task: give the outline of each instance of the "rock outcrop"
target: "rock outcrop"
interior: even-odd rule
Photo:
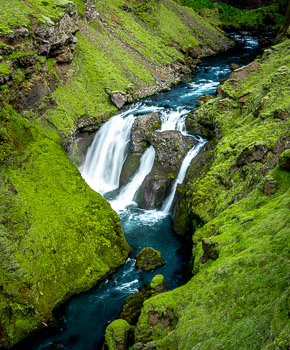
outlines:
[[[149,271],[154,270],[159,267],[165,265],[160,252],[150,247],[146,247],[148,248],[144,248],[141,252],[137,254],[135,267],[140,270]]]

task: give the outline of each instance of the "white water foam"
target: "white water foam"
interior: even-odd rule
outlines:
[[[175,181],[170,194],[164,202],[161,211],[164,213],[169,213],[171,208],[176,190],[177,184],[182,184],[184,180],[187,170],[192,160],[198,153],[202,147],[206,142],[205,140],[202,140],[199,144],[190,150],[185,157],[182,163],[178,176]]]
[[[153,146],[150,146],[144,153],[140,161],[140,165],[138,170],[135,174],[130,182],[122,189],[120,193],[115,200],[109,201],[113,209],[118,211],[123,210],[130,205],[137,205],[134,199],[137,191],[142,184],[145,178],[150,172],[152,168],[154,162],[155,156],[155,151]]]

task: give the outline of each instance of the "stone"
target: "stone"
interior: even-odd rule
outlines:
[[[264,194],[269,197],[272,195],[277,191],[278,187],[277,181],[272,177],[268,175],[266,178],[264,189]]]
[[[197,105],[200,106],[204,104],[210,100],[214,99],[215,98],[211,95],[203,95],[199,97],[198,100]]]
[[[122,319],[118,319],[114,321],[107,327],[105,335],[105,348],[109,350],[126,350],[128,347],[128,338],[130,329],[130,325],[124,320]]]
[[[117,92],[113,92],[110,97],[112,102],[117,108],[121,109],[127,102],[127,96],[124,92],[118,91]]]
[[[150,286],[155,293],[163,293],[169,291],[169,288],[167,284],[163,275],[156,275],[152,280],[150,284]]]
[[[214,124],[213,117],[208,114],[209,113],[204,113],[203,114],[201,110],[192,110],[188,115],[186,119],[186,129],[192,134],[201,136],[207,139],[212,139],[215,135],[215,126]],[[211,100],[208,97],[207,101]]]
[[[290,149],[285,150],[280,156],[279,159],[279,166],[283,169],[290,171]]]
[[[230,66],[230,68],[231,70],[235,70],[239,68],[239,65],[235,63],[231,63]]]
[[[62,47],[61,49],[56,51],[55,54],[57,55],[56,58],[57,62],[62,63],[70,63],[73,59],[73,55],[69,47]]]
[[[219,256],[219,252],[218,245],[217,241],[212,238],[203,238],[202,241],[202,248],[204,252],[204,256],[205,254],[209,259],[216,260]],[[206,260],[205,256],[204,258],[203,256],[203,260]]]
[[[161,123],[159,117],[157,113],[150,113],[136,118],[132,126],[131,133],[129,148],[129,153],[124,163],[120,177],[120,186],[123,186],[128,183],[130,179],[138,169],[142,155],[148,147],[150,145],[148,139],[148,133],[149,133],[158,129],[161,127]]]
[[[236,79],[242,81],[252,72],[257,72],[259,67],[259,64],[256,60],[248,65],[239,69],[238,69],[232,73],[231,74],[229,78],[230,79]]]
[[[165,263],[161,256],[160,252],[150,247],[146,247],[148,248],[144,248],[141,252],[137,254],[135,267],[140,270],[149,271],[153,270],[157,268],[165,265]]]
[[[174,182],[174,180],[177,176],[183,160],[188,151],[197,144],[197,140],[191,137],[185,136],[178,131],[170,130],[171,131],[157,132],[152,132],[147,135],[149,144],[155,148],[155,160],[151,171],[144,180],[137,194],[137,201],[140,207],[146,209],[153,209],[161,206],[164,200],[168,195]]]
[[[18,66],[22,68],[27,68],[33,66],[37,63],[37,55],[33,55],[29,56],[24,56],[18,59],[17,62]]]
[[[255,161],[261,161],[268,151],[268,148],[265,142],[261,141],[260,142],[256,142],[250,145],[244,149],[240,155],[237,160],[237,164],[239,167]]]

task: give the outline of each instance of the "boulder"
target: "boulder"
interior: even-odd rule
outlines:
[[[257,141],[259,142],[255,142],[244,149],[240,155],[237,160],[237,164],[238,166],[242,166],[255,161],[261,161],[268,151],[268,148],[265,142],[261,141]]]
[[[264,189],[264,194],[269,197],[275,193],[277,191],[278,187],[277,181],[272,177],[270,175],[266,176],[266,177]]]
[[[150,247],[146,247],[148,248],[144,248],[141,252],[137,254],[135,267],[140,270],[149,271],[153,270],[157,268],[165,265],[164,261],[161,256],[160,252]]]
[[[283,169],[290,171],[290,149],[285,150],[280,156],[279,161],[279,166]]]
[[[153,209],[162,205],[163,201],[169,193],[180,168],[183,160],[186,154],[191,148],[195,146],[197,142],[194,138],[182,135],[180,131],[170,131],[148,133],[148,141],[155,149],[156,154],[153,166],[151,172],[146,177],[137,194],[137,201],[140,207],[146,209]]]
[[[230,66],[230,68],[231,70],[235,70],[239,68],[239,65],[235,63],[231,63]]]
[[[118,319],[114,321],[107,327],[105,335],[105,344],[104,348],[110,350],[126,350],[128,347],[128,338],[130,329],[130,325],[124,320],[122,319]]]
[[[219,252],[218,245],[217,241],[212,238],[203,238],[202,241],[202,248],[204,252],[202,258],[201,258],[203,263],[203,260],[211,259],[216,260],[219,256]]]
[[[150,284],[151,289],[156,293],[163,293],[169,291],[169,288],[167,284],[163,275],[156,275],[152,280]]]
[[[189,132],[193,134],[199,135],[203,137],[208,139],[212,139],[215,135],[215,126],[214,124],[213,117],[207,113],[203,113],[201,109],[197,109],[199,110],[194,110],[189,113],[186,120],[186,127]],[[208,98],[207,101],[209,100]]]
[[[112,103],[118,108],[121,109],[128,101],[127,96],[124,92],[118,91],[116,92],[112,92],[110,96],[111,98]]]
[[[162,275],[156,275],[151,281],[150,285],[146,286],[139,291],[134,293],[127,298],[124,305],[120,318],[124,319],[131,325],[136,325],[136,324],[141,313],[141,310],[143,306],[144,301],[150,298],[154,295],[166,292],[169,290],[167,283]]]
[[[215,98],[213,97],[215,96],[209,95],[203,95],[199,97],[198,100],[197,105],[200,106],[204,104],[210,100]]]
[[[130,179],[135,173],[139,166],[141,157],[149,145],[148,138],[147,134],[160,128],[161,124],[159,117],[157,113],[150,113],[136,118],[133,124],[131,131],[131,136],[129,148],[129,153],[124,163],[120,177],[120,186],[123,186],[128,183]]]

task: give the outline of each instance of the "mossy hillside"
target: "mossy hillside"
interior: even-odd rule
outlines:
[[[1,138],[1,154],[2,158],[1,175],[1,205],[0,209],[1,225],[1,261],[0,322],[5,334],[1,341],[13,344],[38,327],[40,323],[52,321],[52,309],[72,294],[86,290],[95,284],[109,272],[124,262],[130,249],[125,241],[117,214],[112,211],[108,203],[85,184],[78,171],[72,164],[57,140],[57,136],[49,137],[38,127],[32,125],[7,106],[1,114],[1,131],[6,130],[5,137]]]
[[[196,264],[196,274],[188,284],[171,292],[152,298],[145,302],[136,330],[136,342],[148,343],[145,349],[157,348],[164,349],[286,349],[289,344],[289,286],[287,279],[289,275],[289,254],[288,249],[289,233],[289,190],[290,176],[288,172],[277,167],[270,173],[277,182],[280,189],[273,197],[266,197],[261,189],[255,191],[245,199],[233,205],[211,222],[219,228],[219,235],[214,237],[219,246],[219,258],[215,261],[210,259],[204,264],[199,263],[202,251],[200,242],[197,247]],[[168,327],[164,327],[161,318],[170,315],[173,323]],[[150,315],[158,315],[159,321],[155,326],[150,322]],[[199,238],[209,235],[205,227],[199,230]]]
[[[176,0],[177,3],[189,7],[193,9],[206,18],[211,13],[205,10],[211,10],[213,14],[217,9],[218,11],[221,25],[224,29],[231,30],[245,29],[257,31],[272,29],[278,30],[283,23],[285,17],[287,5],[286,1],[279,1],[268,6],[249,10],[237,8],[222,2],[217,3],[215,6],[213,2],[206,0]]]
[[[33,25],[34,20],[42,22],[48,25],[54,25],[54,22],[59,20],[65,13],[67,8],[69,8],[71,1],[67,0],[49,0],[45,1],[39,0],[31,0],[28,2],[13,0],[9,1],[1,0],[0,3],[1,10],[0,29],[0,34],[9,34],[13,33],[12,28],[23,26],[30,29]],[[85,5],[84,1],[76,0],[75,3],[80,14],[84,14]]]
[[[159,1],[153,6],[147,4],[150,8],[150,15],[155,18],[154,22],[148,21],[143,7],[139,7],[134,3],[119,0],[109,1],[99,1],[95,3],[95,18],[91,17],[89,23],[81,22],[78,37],[79,41],[76,52],[74,63],[76,72],[69,82],[61,86],[52,94],[59,108],[48,111],[46,118],[66,137],[76,130],[80,122],[92,117],[96,128],[110,115],[116,111],[104,89],[106,87],[113,91],[128,91],[135,99],[151,91],[147,88],[160,85],[160,81],[173,81],[177,78],[168,71],[168,65],[175,60],[184,60],[184,53],[189,49],[203,45],[201,52],[210,54],[217,50],[224,49],[229,43],[222,33],[193,11],[189,14],[171,1]],[[124,6],[132,6],[132,11],[124,10]],[[172,25],[169,23],[174,23],[174,31]],[[143,1],[139,5],[143,5]]]
[[[198,217],[204,222],[211,220],[234,202],[243,198],[259,184],[270,169],[277,164],[277,157],[287,145],[287,139],[289,139],[289,116],[290,108],[288,96],[290,92],[289,87],[289,39],[273,48],[269,53],[265,53],[260,61],[258,72],[253,72],[240,84],[236,81],[230,79],[224,86],[220,97],[210,101],[198,109],[199,118],[212,118],[212,122],[215,126],[219,141],[214,153],[213,162],[210,169],[202,178],[191,176],[191,168],[187,177],[188,183],[185,189],[188,212],[189,217]],[[266,147],[265,155],[256,161],[247,161],[245,165],[239,163],[242,155],[248,152],[253,152],[254,147]]]

